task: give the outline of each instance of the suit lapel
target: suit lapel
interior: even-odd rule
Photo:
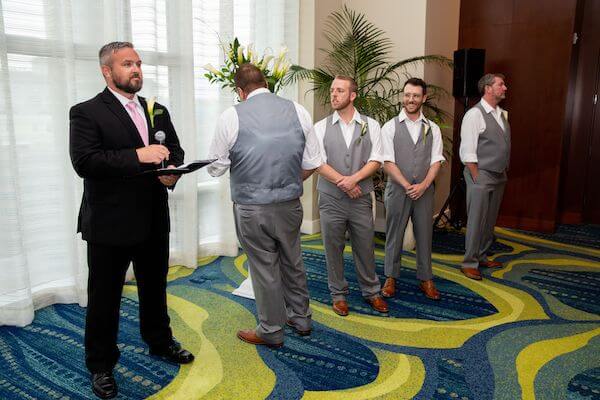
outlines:
[[[121,122],[128,133],[136,145],[136,147],[143,147],[144,145],[136,126],[127,112],[123,106],[118,100],[110,91],[107,87],[102,94],[103,100],[111,111]]]

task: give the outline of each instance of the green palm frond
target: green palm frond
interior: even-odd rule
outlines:
[[[296,65],[291,67],[284,81],[285,84],[305,80],[312,84],[311,88],[320,103],[329,104],[329,88],[336,75],[352,76],[358,84],[357,97],[354,103],[357,109],[382,123],[384,123],[399,113],[402,107],[402,89],[413,67],[423,64],[435,64],[450,68],[453,64],[448,58],[438,55],[424,55],[397,61],[391,60],[390,53],[395,45],[382,30],[369,21],[365,15],[345,7],[331,14],[325,24],[324,35],[329,45],[329,49],[320,49],[325,55],[325,61],[317,68],[309,69]],[[438,123],[450,118],[450,115],[435,105],[436,101],[448,94],[442,87],[430,85],[428,89],[429,100],[424,104],[424,112]]]

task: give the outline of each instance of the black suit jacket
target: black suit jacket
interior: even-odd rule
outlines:
[[[137,157],[136,149],[145,146],[134,123],[121,103],[107,88],[92,99],[74,106],[70,109],[70,157],[76,173],[84,179],[84,189],[78,222],[78,232],[82,233],[83,239],[91,243],[121,246],[133,245],[141,242],[151,235],[167,235],[170,229],[166,187],[154,175],[138,175],[146,170],[160,167],[153,164],[141,164]],[[166,137],[164,144],[170,151],[170,157],[167,163],[177,166],[183,163],[184,154],[166,108],[157,103],[154,109],[163,109],[163,113],[155,116],[153,129],[147,112],[146,101],[140,97],[140,101],[145,111],[149,135],[150,144],[157,144],[154,135],[157,130],[165,131]]]

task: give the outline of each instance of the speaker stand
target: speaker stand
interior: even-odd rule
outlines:
[[[453,227],[458,230],[465,226],[465,222],[460,217],[458,212],[449,214],[451,215],[449,216],[445,214],[448,209],[450,204],[456,195],[461,192],[466,193],[464,177],[461,177],[458,183],[454,185],[454,186],[447,197],[444,204],[438,214],[435,220],[433,225],[434,229],[442,229],[449,225]],[[440,221],[442,223],[440,226]]]
[[[458,230],[459,230],[466,225],[466,221],[461,218],[461,213],[457,212],[451,213],[449,217],[446,212],[455,196],[456,196],[462,192],[466,197],[466,183],[463,176],[461,175],[458,181],[452,188],[443,205],[433,223],[433,228],[437,230],[443,230],[448,224]],[[469,106],[469,96],[464,97],[463,111],[461,119],[461,122]],[[443,225],[439,225],[441,221]]]

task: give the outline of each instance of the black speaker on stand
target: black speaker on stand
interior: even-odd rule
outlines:
[[[477,85],[479,80],[484,75],[485,59],[485,49],[466,48],[454,51],[453,88],[452,93],[454,97],[463,101],[463,111],[461,117],[461,121],[469,107],[469,98],[476,98],[480,96]],[[463,175],[461,174],[453,186],[444,204],[438,214],[434,222],[434,228],[440,228],[440,222],[442,222],[442,227],[449,224],[456,229],[460,229],[465,225],[466,217],[465,207],[459,207],[453,207],[450,218],[445,213],[451,203],[458,204],[456,203],[464,204],[466,200],[466,186]],[[454,135],[455,140],[460,135]]]
[[[478,49],[469,48],[465,49],[459,49],[454,52],[453,88],[452,93],[454,97],[466,99],[474,97],[479,97],[479,93],[477,85],[479,79],[483,76],[485,63],[485,49]]]

